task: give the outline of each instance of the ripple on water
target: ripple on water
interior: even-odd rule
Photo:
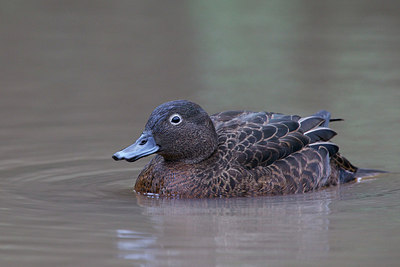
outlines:
[[[246,248],[247,255],[251,251],[255,263],[261,263],[265,254],[272,259],[280,260],[285,257],[301,259],[325,257],[332,248],[331,235],[335,228],[352,233],[355,225],[362,231],[370,231],[370,213],[379,215],[389,207],[395,211],[399,209],[398,203],[400,186],[398,175],[385,174],[373,179],[365,179],[355,183],[306,194],[283,196],[248,198],[188,200],[178,199],[153,198],[135,195],[132,191],[134,179],[141,168],[116,169],[112,161],[103,159],[74,159],[26,164],[15,164],[9,168],[0,170],[6,179],[2,180],[0,190],[5,193],[0,196],[1,203],[9,217],[1,226],[12,234],[2,236],[18,245],[8,249],[17,252],[27,248],[32,249],[35,242],[41,242],[39,248],[42,253],[52,251],[62,258],[60,248],[64,241],[72,243],[78,241],[92,245],[91,239],[101,246],[107,246],[110,239],[114,241],[117,258],[140,263],[161,263],[163,259],[172,257],[178,265],[183,261],[193,259],[201,263],[210,253],[215,257],[209,261],[226,260],[222,255],[227,255],[230,261],[243,260],[242,248]],[[14,237],[16,232],[32,238],[24,238],[24,244],[18,243]],[[103,252],[111,250],[106,247],[98,250]],[[353,218],[360,218],[364,220],[362,224]],[[336,226],[341,221],[346,221],[345,225]],[[82,252],[78,249],[71,252],[78,254]],[[352,225],[348,221],[356,221]],[[92,253],[91,249],[84,253]]]
[[[9,202],[18,203],[25,203],[42,202],[41,205],[51,205],[51,203],[63,203],[64,206],[68,203],[77,203],[94,202],[100,199],[105,200],[134,199],[132,188],[135,176],[139,168],[121,168],[117,169],[113,166],[107,167],[111,163],[103,159],[86,159],[76,158],[71,160],[59,160],[53,161],[37,162],[26,164],[21,163],[12,165],[7,168],[1,168],[0,171],[4,179],[0,180],[2,189],[8,196]]]
[[[0,171],[5,179],[1,180],[3,190],[7,191],[12,194],[14,198],[20,198],[39,201],[74,202],[94,201],[101,198],[115,199],[120,198],[131,200],[135,195],[132,191],[134,179],[142,167],[130,168],[115,168],[109,159],[93,159],[76,158],[69,160],[59,160],[39,162],[32,162],[25,164],[20,162],[12,164],[7,168],[1,166]],[[278,205],[282,202],[300,202],[305,203],[323,199],[330,200],[338,198],[348,201],[358,199],[364,199],[363,202],[373,198],[376,207],[380,199],[387,205],[397,206],[397,202],[388,202],[387,199],[399,196],[400,185],[396,174],[386,174],[370,179],[364,179],[359,182],[347,185],[343,185],[339,188],[333,187],[317,192],[300,195],[266,197],[264,201],[259,201],[258,198],[229,200],[224,199],[212,200],[193,200],[189,201],[173,199],[156,199],[144,196],[138,196],[138,203],[145,206],[166,206],[181,207],[173,210],[180,213],[188,212],[189,213],[204,212],[203,205],[226,208],[227,204],[236,206],[247,205],[252,202]]]

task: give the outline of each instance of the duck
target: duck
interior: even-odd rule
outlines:
[[[116,161],[123,160],[133,162],[150,155],[156,154],[139,174],[134,187],[136,193],[149,196],[183,198],[254,197],[305,193],[353,181],[357,178],[376,174],[375,170],[359,169],[339,153],[339,146],[330,141],[337,133],[328,126],[330,122],[343,119],[331,119],[331,115],[328,111],[322,110],[310,116],[288,115],[271,112],[256,112],[244,110],[225,111],[210,115],[196,103],[186,100],[175,100],[161,104],[153,110],[141,135],[135,143],[115,153],[112,157]]]

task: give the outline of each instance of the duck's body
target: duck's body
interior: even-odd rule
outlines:
[[[154,110],[142,135],[135,144],[115,154],[113,158],[117,160],[125,159],[131,162],[149,154],[158,153],[140,174],[135,185],[135,191],[139,193],[186,198],[196,198],[254,196],[300,193],[316,190],[328,186],[351,181],[356,178],[357,169],[338,153],[338,145],[328,142],[336,133],[327,127],[330,120],[330,114],[323,110],[310,117],[290,116],[274,113],[242,111],[227,111],[210,116],[198,105],[188,101],[179,100],[165,103]]]

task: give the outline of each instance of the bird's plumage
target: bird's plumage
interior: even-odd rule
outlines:
[[[311,116],[304,117],[265,112],[237,111],[226,111],[209,116],[199,105],[183,100],[166,102],[154,110],[145,128],[145,133],[155,139],[153,148],[158,155],[151,160],[140,174],[135,185],[136,192],[144,194],[149,193],[164,196],[187,198],[200,198],[275,195],[281,194],[302,193],[341,183],[348,182],[356,178],[357,168],[338,153],[339,147],[330,141],[337,133],[328,127],[330,119],[330,112],[321,111]],[[124,150],[113,155],[115,160],[137,157]],[[138,142],[133,145],[135,149],[141,149]],[[172,124],[172,116],[178,116],[181,120],[175,117]]]

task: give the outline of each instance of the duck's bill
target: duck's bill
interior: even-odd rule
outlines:
[[[125,160],[131,162],[135,161],[143,157],[156,153],[159,149],[160,148],[156,143],[154,139],[154,138],[150,132],[144,132],[135,143],[122,150],[118,152],[117,152],[112,156],[114,160]]]

